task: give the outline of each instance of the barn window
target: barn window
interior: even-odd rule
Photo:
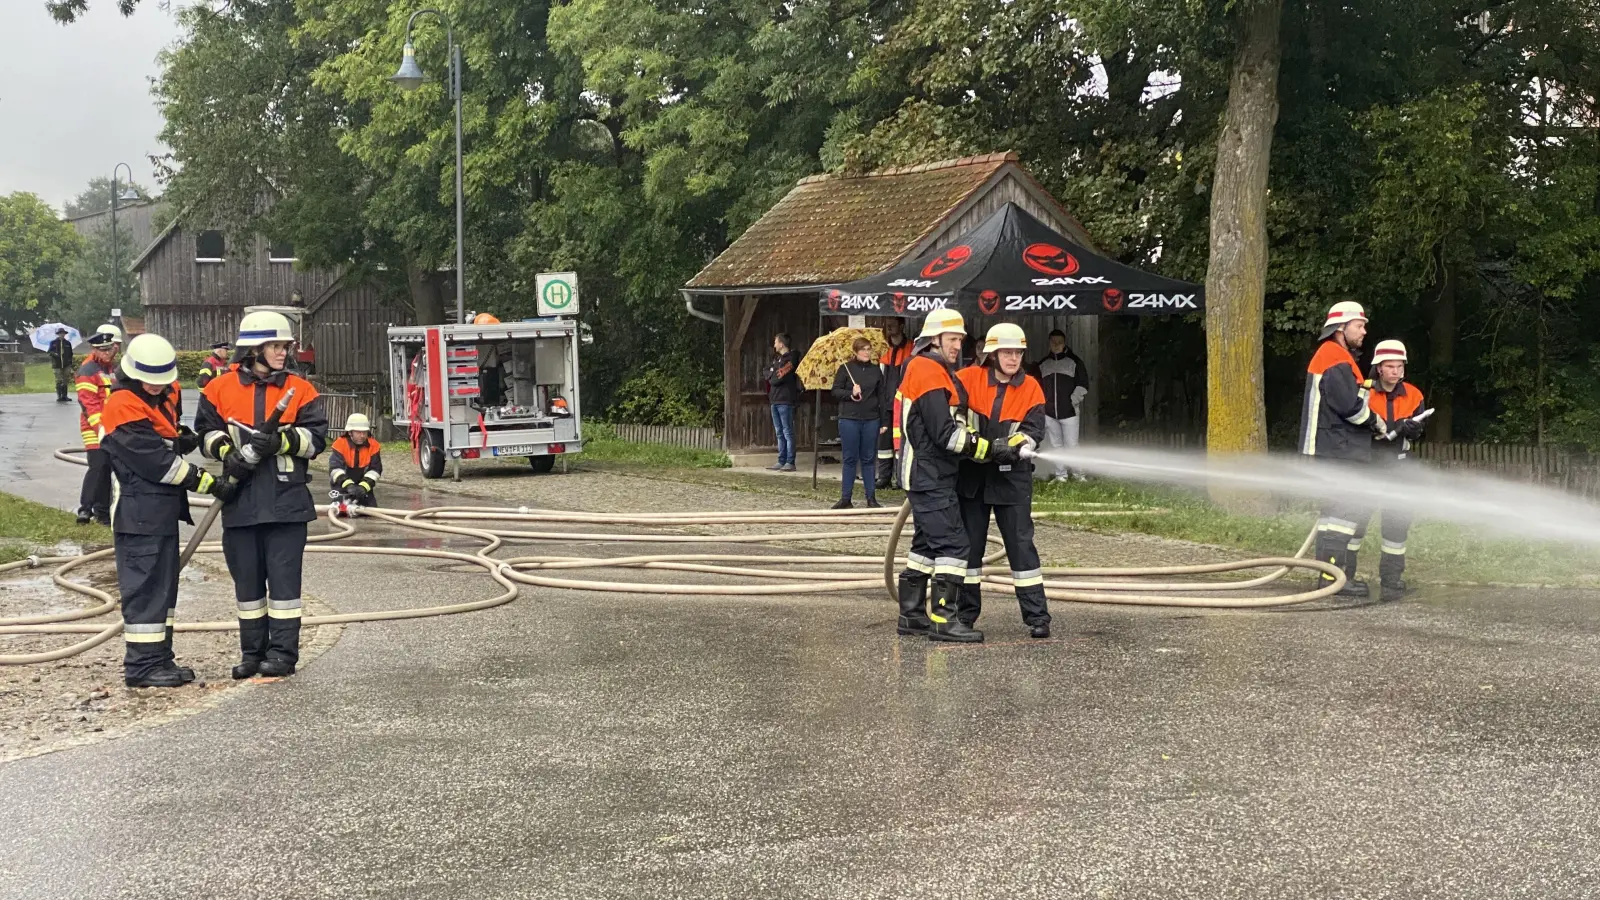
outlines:
[[[269,247],[269,258],[271,262],[280,263],[293,262],[297,259],[293,243],[289,241],[273,241]]]
[[[196,262],[223,262],[226,254],[224,234],[217,230],[207,230],[201,232],[196,239]]]

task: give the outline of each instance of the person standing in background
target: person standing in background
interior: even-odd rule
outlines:
[[[787,333],[778,333],[773,340],[775,358],[766,370],[765,379],[771,405],[773,423],[777,439],[778,461],[769,470],[791,472],[796,471],[795,458],[795,407],[799,397],[800,383],[797,372],[798,356],[792,349],[792,341]]]
[[[1049,334],[1049,352],[1034,368],[1033,373],[1040,383],[1045,396],[1046,444],[1047,449],[1068,450],[1079,446],[1081,406],[1089,388],[1089,378],[1084,361],[1068,348],[1065,333],[1057,328]],[[1081,473],[1073,473],[1065,462],[1055,461],[1053,465],[1053,480],[1059,482],[1073,478],[1085,480]]]
[[[883,392],[891,411],[880,423],[880,436],[877,446],[876,488],[881,490],[891,486],[896,470],[896,462],[893,436],[889,427],[892,423],[892,400],[898,390],[905,366],[912,354],[912,341],[906,336],[903,319],[891,318],[883,324],[882,331],[889,348],[880,360],[884,375]]]
[[[64,328],[56,330],[57,337],[50,343],[47,353],[53,370],[58,403],[70,402],[69,391],[75,377],[73,345],[67,338],[68,331]]]
[[[885,377],[882,366],[872,361],[872,343],[864,337],[857,337],[852,344],[854,358],[838,368],[831,392],[839,402],[839,430],[843,460],[841,498],[833,509],[850,509],[855,478],[859,467],[867,508],[881,508],[876,498],[875,450],[887,412],[888,401],[884,391]]]
[[[108,458],[100,445],[102,417],[105,405],[110,396],[115,379],[115,361],[120,350],[122,334],[114,325],[102,325],[88,340],[92,353],[77,371],[75,384],[80,411],[80,427],[88,463],[80,495],[80,503],[76,518],[77,524],[84,525],[94,521],[107,526],[111,525],[111,507],[113,499],[112,470]]]

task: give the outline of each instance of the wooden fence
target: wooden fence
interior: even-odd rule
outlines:
[[[1506,479],[1539,484],[1592,499],[1600,499],[1600,459],[1584,451],[1572,448],[1546,445],[1442,443],[1423,441],[1414,446],[1413,452],[1416,457],[1440,468],[1468,470]]]
[[[699,427],[643,425],[607,423],[607,427],[613,429],[618,438],[630,441],[662,444],[696,450],[719,452],[723,450],[723,436],[714,429]]]

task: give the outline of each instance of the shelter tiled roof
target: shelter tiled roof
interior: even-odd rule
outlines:
[[[895,263],[933,231],[1001,169],[1020,160],[1016,153],[997,153],[916,166],[888,169],[860,176],[820,175],[804,179],[687,284],[689,290],[797,286],[841,283],[870,275]]]

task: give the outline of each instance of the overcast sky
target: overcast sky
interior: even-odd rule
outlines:
[[[109,175],[118,161],[130,164],[136,180],[157,192],[148,156],[165,152],[157,137],[162,121],[150,93],[150,79],[157,74],[156,55],[178,37],[177,21],[154,0],[145,0],[132,18],[122,19],[111,0],[94,0],[88,14],[70,27],[57,24],[45,10],[43,0],[0,0],[0,149],[0,195],[22,190],[34,192],[58,208],[97,175]]]

